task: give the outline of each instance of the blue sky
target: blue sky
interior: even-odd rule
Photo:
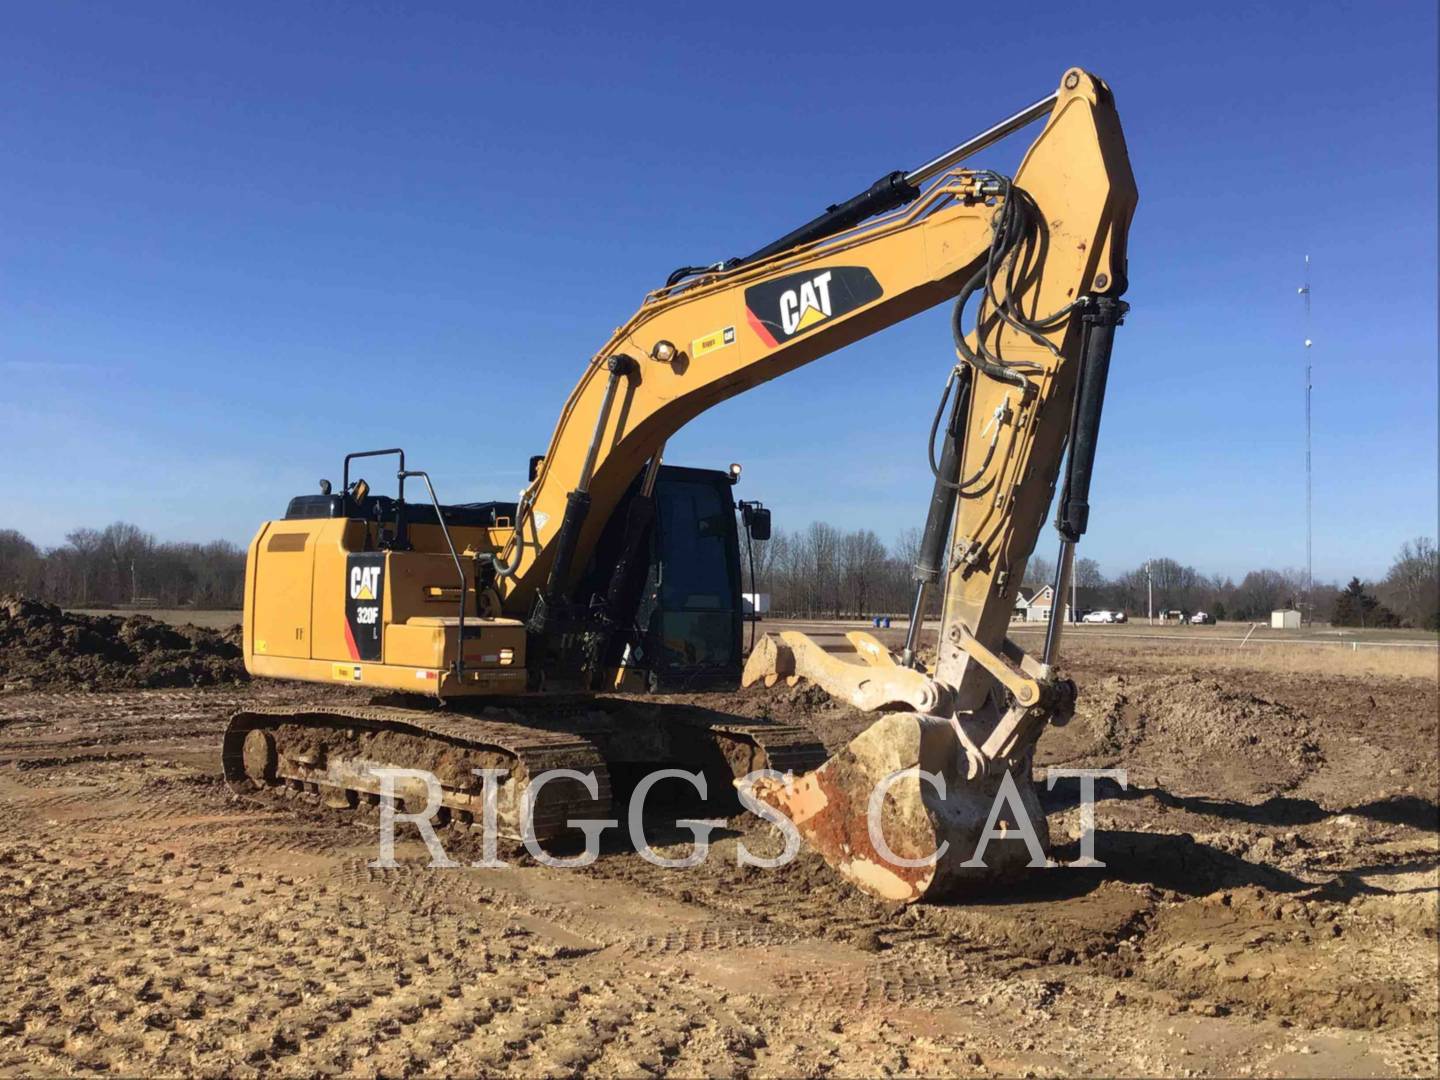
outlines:
[[[1142,198],[1131,236],[1131,316],[1117,341],[1085,553],[1113,574],[1160,553],[1221,573],[1304,564],[1302,254],[1313,256],[1316,578],[1382,574],[1401,540],[1437,531],[1436,10],[1434,3],[928,6],[882,22],[873,4],[53,4],[13,5],[0,40],[0,221],[0,408],[10,475],[0,521],[50,545],[76,526],[131,519],[167,539],[248,538],[258,522],[338,468],[345,450],[402,443],[450,501],[514,496],[586,359],[674,266],[750,251],[892,169],[911,167],[1052,89],[1067,66],[1082,65],[1107,79],[1116,93]],[[766,500],[785,529],[820,519],[891,536],[922,521],[928,493],[924,432],[952,356],[940,308],[710,411],[672,441],[668,460],[704,466],[744,461],[743,496]],[[1022,133],[978,162],[1012,172],[1027,141]]]

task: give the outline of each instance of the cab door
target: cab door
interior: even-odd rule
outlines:
[[[650,666],[663,684],[693,684],[715,678],[729,680],[738,677],[741,661],[741,628],[739,560],[734,506],[727,475],[711,471],[664,467],[656,486],[656,520],[651,588],[647,590],[652,603],[648,623]]]

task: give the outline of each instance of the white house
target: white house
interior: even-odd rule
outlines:
[[[1046,585],[1031,596],[1028,601],[1025,612],[1025,622],[1048,622],[1050,619],[1054,593],[1053,586]],[[1067,621],[1070,619],[1069,604],[1064,604],[1062,618]]]
[[[1301,625],[1301,614],[1298,610],[1290,609],[1272,610],[1271,619],[1271,629],[1299,629]]]

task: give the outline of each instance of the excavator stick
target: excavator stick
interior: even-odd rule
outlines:
[[[815,771],[785,783],[771,778],[756,785],[755,796],[786,814],[809,844],[851,882],[877,897],[900,902],[972,894],[1012,878],[1028,866],[1047,866],[1048,831],[1031,780],[1034,745],[1048,724],[1065,722],[1073,709],[1075,686],[1053,672],[1073,548],[1086,528],[1096,443],[1114,333],[1125,313],[1125,239],[1137,195],[1109,89],[1091,76],[1072,69],[1054,97],[992,129],[1003,133],[1048,112],[1049,120],[1012,180],[995,175],[996,212],[987,256],[956,295],[951,322],[957,359],[935,412],[928,455],[935,483],[914,569],[916,588],[905,651],[897,657],[867,633],[849,634],[857,655],[845,660],[795,631],[767,637],[754,651],[744,672],[744,685],[808,679],[856,708],[887,713]],[[1060,539],[1050,625],[1042,655],[1034,658],[1005,636],[1020,584],[1058,486],[1056,526]],[[919,633],[932,588],[942,590],[935,661],[928,670],[918,661]],[[938,465],[933,451],[949,406]],[[977,299],[973,324],[964,322],[969,301]]]

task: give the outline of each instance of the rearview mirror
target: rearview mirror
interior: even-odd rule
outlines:
[[[771,536],[771,513],[769,509],[757,506],[748,506],[744,509],[743,516],[744,522],[751,539],[757,541],[768,541]]]

